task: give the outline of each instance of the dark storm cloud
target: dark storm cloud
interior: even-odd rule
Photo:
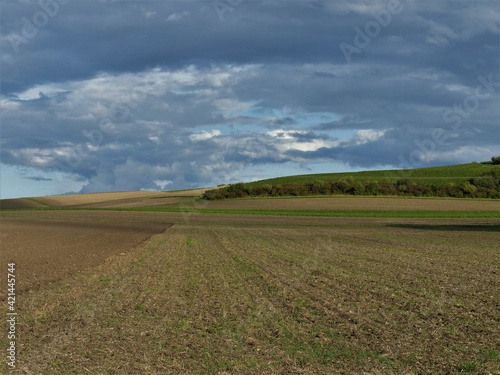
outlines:
[[[42,79],[52,81],[64,81],[70,79],[91,77],[97,71],[117,72],[138,71],[158,65],[179,66],[188,63],[241,63],[291,60],[318,59],[322,55],[330,56],[332,50],[338,55],[336,34],[331,15],[303,10],[310,8],[307,3],[297,2],[292,5],[277,4],[273,5],[255,1],[245,3],[226,18],[224,22],[220,22],[211,1],[163,2],[128,2],[71,1],[65,5],[60,5],[60,10],[28,43],[18,45],[19,51],[12,63],[6,65],[14,79],[6,82],[6,90],[20,90]],[[3,8],[3,33],[20,35],[24,25],[23,16],[29,20],[40,10],[38,6],[15,3],[8,3]],[[14,50],[8,41],[4,39],[2,49],[9,52]],[[323,21],[311,30],[310,25],[315,25],[319,14]],[[320,31],[323,35],[321,40],[317,39]]]
[[[52,179],[45,178],[40,176],[26,176],[28,177],[24,177],[22,178],[34,181],[52,181]]]
[[[82,191],[153,189],[163,185],[178,188],[238,180],[239,174],[247,168],[292,162],[305,168],[311,163],[340,162],[353,167],[373,168],[380,166],[408,167],[486,159],[499,152],[499,9],[497,1],[318,1],[247,1],[228,3],[217,9],[212,1],[25,1],[8,1],[1,4],[1,39],[2,91],[0,99],[2,122],[1,159],[3,163],[72,173],[88,181]],[[348,57],[342,45],[354,48]]]

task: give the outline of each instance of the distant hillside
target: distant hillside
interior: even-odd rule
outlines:
[[[198,197],[208,189],[204,188],[198,189],[194,189],[174,191],[142,191],[120,192],[93,193],[27,198],[6,199],[0,200],[0,209],[39,209],[50,208],[54,209],[59,208],[120,208],[143,207],[155,206],[173,204],[184,201],[190,201],[194,197]]]
[[[290,184],[299,184],[312,183],[316,181],[333,182],[351,177],[356,181],[361,182],[375,181],[382,182],[396,182],[401,179],[407,178],[421,185],[461,184],[473,178],[478,177],[493,170],[500,170],[500,166],[495,166],[490,164],[472,163],[455,165],[401,170],[387,170],[373,171],[351,172],[301,175],[281,177],[246,183],[247,187],[261,186],[271,184],[277,185]]]
[[[220,189],[207,191],[203,196],[207,199],[241,198],[252,196],[295,196],[344,194],[349,195],[389,195],[425,197],[486,198],[500,198],[500,165],[494,165],[490,163],[469,163],[457,165],[405,170],[390,170],[301,175],[275,178],[248,183],[234,184]]]
[[[14,198],[12,199],[4,199],[0,200],[0,209],[36,209],[43,208],[47,207],[47,205],[36,201],[32,199],[28,198]]]

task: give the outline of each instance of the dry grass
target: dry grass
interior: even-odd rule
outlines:
[[[16,198],[14,199],[4,199],[0,200],[0,209],[31,209],[46,208],[47,206],[38,202],[34,201],[30,199],[22,198]]]
[[[8,199],[0,200],[0,208],[5,209],[32,208],[63,207],[134,207],[156,205],[175,202],[175,197],[189,197],[202,195],[206,191],[214,188],[201,188],[199,189],[167,192],[143,191],[98,193],[66,195],[30,198]]]
[[[376,374],[477,372],[499,373],[499,360],[500,258],[500,220],[431,220],[240,217],[122,212],[65,212],[36,212],[59,219],[80,216],[80,220],[129,220],[134,217],[156,221],[168,221],[178,223],[164,233],[156,235],[135,250],[102,265],[56,283],[34,293],[24,293],[19,297],[20,334],[17,373],[56,374],[90,373],[95,374],[309,374],[372,373]]]

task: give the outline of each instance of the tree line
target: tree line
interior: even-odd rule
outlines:
[[[351,177],[344,178],[337,181],[322,181],[318,180],[310,183],[290,183],[278,185],[272,184],[257,186],[250,186],[244,183],[233,184],[226,187],[205,192],[204,198],[210,200],[216,200],[234,198],[257,197],[302,196],[317,195],[344,195],[397,196],[432,197],[475,198],[491,198],[496,199],[500,198],[500,167],[482,175],[468,180],[460,184],[419,184],[408,178],[401,178],[395,182],[359,181]]]

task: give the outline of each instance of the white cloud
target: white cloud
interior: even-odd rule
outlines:
[[[308,134],[308,132],[304,130],[290,130],[278,129],[266,132],[267,135],[273,138],[272,144],[278,151],[283,152],[291,150],[304,151],[315,151],[321,148],[327,147],[329,148],[337,146],[341,143],[337,141],[327,140],[321,138],[301,140],[298,136]]]
[[[45,167],[49,167],[53,164],[54,160],[54,156],[64,154],[62,150],[50,150],[38,148],[23,148],[25,149],[14,150],[10,153],[15,157],[23,161],[30,166],[42,168]]]
[[[169,15],[166,19],[166,21],[171,22],[179,21],[180,20],[187,17],[190,13],[186,11],[182,11],[184,12],[177,12]]]
[[[42,98],[55,99],[47,104],[52,108],[56,116],[63,119],[97,121],[107,117],[113,116],[118,106],[123,106],[127,112],[142,105],[153,106],[167,110],[182,111],[182,107],[170,105],[166,99],[170,94],[181,95],[193,95],[200,99],[213,97],[215,101],[220,92],[224,90],[227,81],[231,79],[234,83],[238,81],[237,72],[238,68],[227,66],[221,66],[210,69],[200,69],[194,66],[190,66],[177,70],[170,70],[158,68],[138,73],[106,74],[102,73],[90,79],[58,83],[38,84],[14,95],[20,100],[28,102]],[[0,97],[0,109],[22,110],[19,104],[9,99]],[[48,108],[44,108],[45,113]]]
[[[150,18],[157,14],[157,11],[147,11],[145,8],[141,7],[141,10],[146,18]]]
[[[196,133],[190,135],[189,138],[193,141],[202,141],[211,139],[220,135],[221,135],[221,131],[219,130],[213,130],[209,132],[207,131],[203,131]]]
[[[384,136],[386,132],[391,129],[379,130],[367,129],[363,129],[355,132],[355,134],[350,141],[350,143],[353,143],[357,145],[360,145],[375,141],[379,139]]]
[[[304,134],[308,133],[304,130],[291,130],[277,129],[275,130],[269,131],[265,134],[267,134],[272,137],[274,137],[285,140],[294,140],[296,134]]]
[[[4,112],[9,111],[15,111],[20,109],[21,104],[8,99],[1,99],[0,102],[0,111]]]
[[[174,182],[170,180],[154,180],[153,182],[162,190],[164,190],[166,187],[167,186],[172,184]]]

